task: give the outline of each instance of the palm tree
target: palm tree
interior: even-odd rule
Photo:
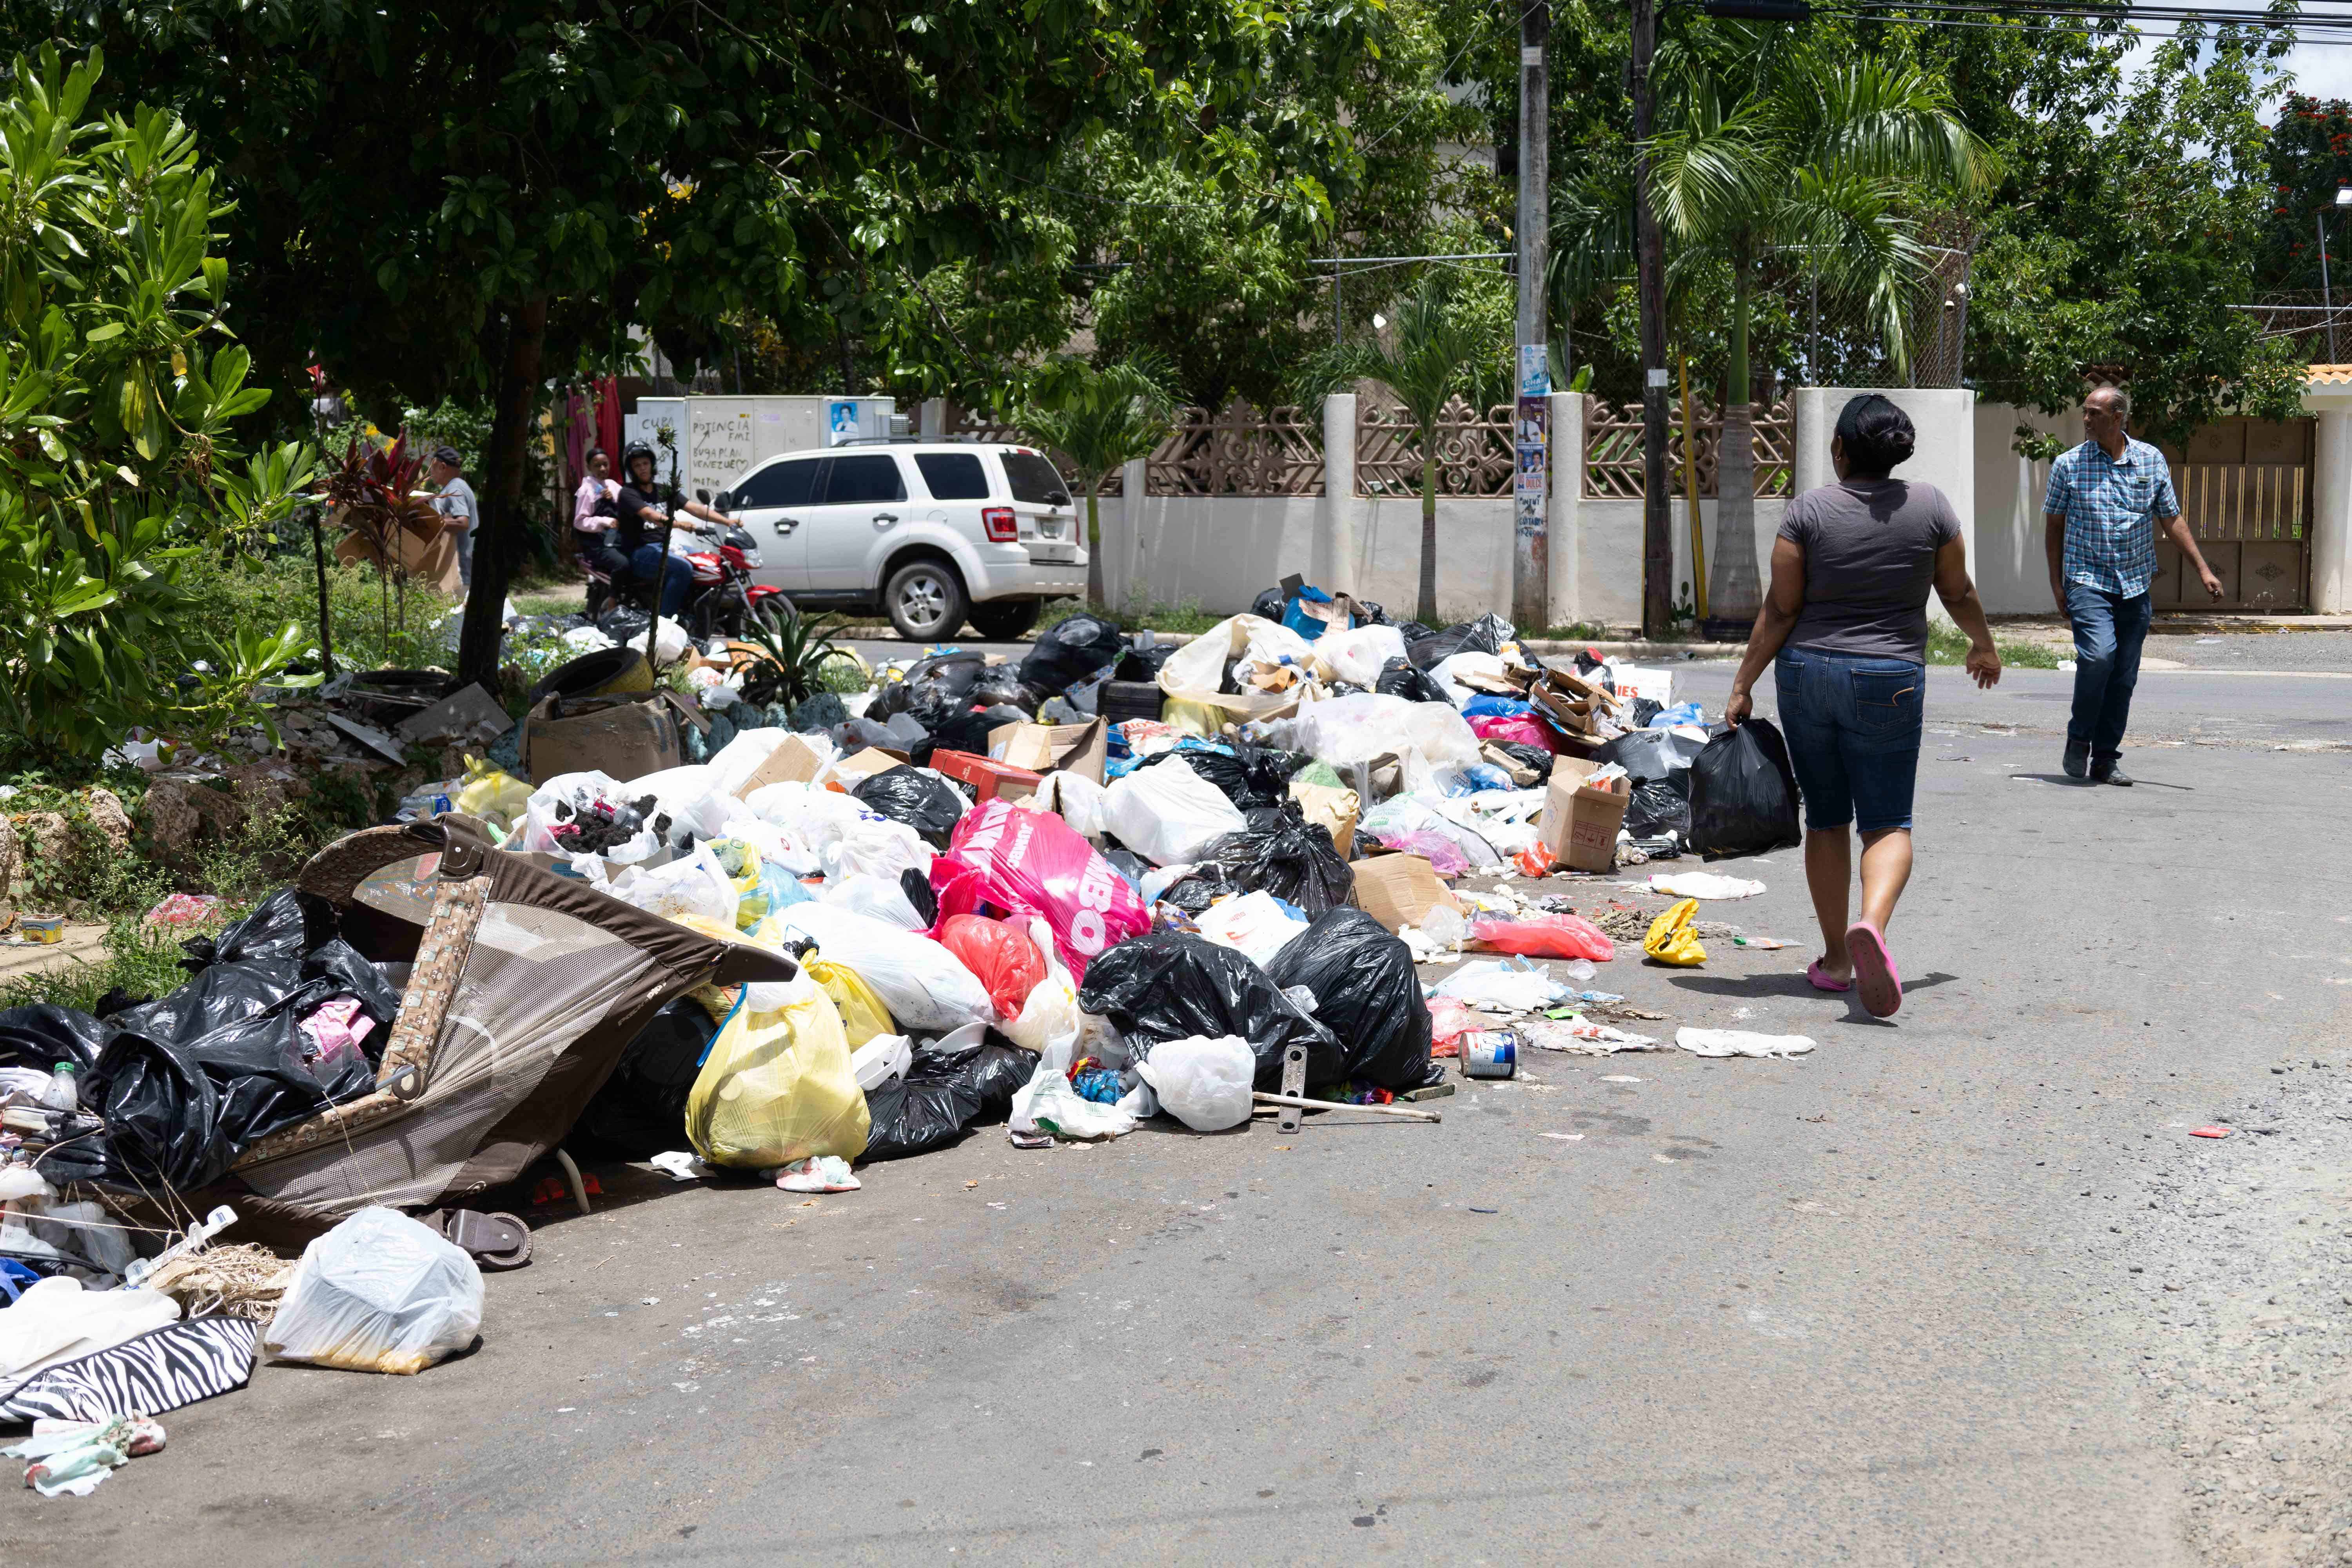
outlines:
[[[1711,619],[1752,623],[1763,598],[1754,543],[1754,466],[1749,335],[1752,299],[1761,268],[1775,252],[1801,253],[1825,292],[1859,309],[1876,329],[1899,371],[1906,364],[1906,312],[1927,275],[1928,254],[1907,215],[1924,196],[1974,195],[1990,182],[1993,155],[1957,116],[1947,84],[1906,61],[1836,58],[1773,29],[1727,27],[1734,52],[1718,58],[1676,45],[1659,49],[1660,131],[1649,142],[1651,200],[1670,250],[1670,271],[1706,260],[1728,267],[1732,289],[1715,539],[1707,586]],[[1555,275],[1556,287],[1591,281],[1631,225],[1571,205],[1570,228],[1555,241],[1563,256],[1586,255]]]
[[[1453,288],[1443,273],[1432,272],[1398,305],[1393,348],[1367,343],[1334,347],[1311,357],[1300,374],[1301,402],[1312,404],[1362,379],[1379,382],[1395,395],[1418,431],[1422,458],[1422,535],[1415,618],[1429,626],[1441,624],[1435,601],[1437,423],[1448,401],[1458,392],[1472,391],[1495,374],[1500,344],[1490,341],[1453,309]]]
[[[1085,489],[1089,558],[1087,595],[1090,605],[1098,611],[1107,606],[1098,509],[1099,491],[1111,474],[1129,462],[1148,458],[1170,434],[1178,400],[1167,365],[1150,354],[1138,354],[1101,368],[1076,356],[1055,358],[1035,377],[1029,398],[1015,414],[1014,424],[1064,458]]]

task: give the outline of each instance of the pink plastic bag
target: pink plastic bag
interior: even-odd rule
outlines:
[[[1614,958],[1612,941],[1590,921],[1571,914],[1530,914],[1515,920],[1488,915],[1471,921],[1465,940],[1486,950],[1521,955],[1606,962]]]
[[[1468,720],[1473,733],[1484,740],[1531,745],[1549,752],[1554,749],[1548,732],[1532,720],[1522,717],[1486,717]]]
[[[1429,860],[1433,870],[1439,877],[1451,878],[1465,875],[1470,868],[1466,854],[1452,840],[1433,832],[1394,831],[1374,835],[1381,845],[1397,852],[1420,856]]]
[[[1481,1026],[1465,1004],[1454,997],[1433,997],[1425,1000],[1432,1016],[1433,1058],[1459,1055],[1459,1036]]]
[[[991,799],[965,816],[955,827],[948,851],[932,862],[931,876],[941,924],[956,914],[1034,912],[1045,919],[1054,932],[1055,947],[1074,979],[1082,983],[1087,963],[1113,943],[1149,930],[1150,915],[1139,896],[1101,855],[1059,816]]]

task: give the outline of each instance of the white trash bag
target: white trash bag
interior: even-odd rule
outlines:
[[[1196,1131],[1223,1131],[1246,1122],[1251,1116],[1256,1061],[1246,1041],[1228,1035],[1218,1037],[1193,1037],[1159,1043],[1136,1068],[1157,1094],[1160,1108]]]
[[[1138,768],[1107,787],[1102,814],[1106,828],[1129,848],[1158,866],[1196,859],[1207,847],[1226,835],[1244,830],[1248,825],[1243,814],[1223,793],[1203,779],[1179,757]]]
[[[1260,890],[1219,900],[1195,919],[1200,933],[1209,941],[1242,952],[1263,970],[1292,938],[1307,929],[1308,923],[1303,916],[1288,913],[1272,893]]]
[[[479,1331],[486,1293],[478,1268],[467,1253],[420,1222],[385,1207],[361,1209],[307,1247],[277,1313],[263,1336],[263,1349],[271,1361],[307,1363],[349,1370],[412,1374],[470,1345]]]
[[[821,959],[849,967],[875,991],[902,1031],[927,1033],[949,1031],[971,1023],[995,1025],[999,1016],[985,986],[948,948],[931,939],[854,910],[817,900],[789,905],[770,917],[774,928],[815,941]]]

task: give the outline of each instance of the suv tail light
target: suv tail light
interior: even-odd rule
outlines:
[[[1011,508],[984,508],[981,514],[987,539],[992,542],[1009,542],[1017,541],[1017,516]]]

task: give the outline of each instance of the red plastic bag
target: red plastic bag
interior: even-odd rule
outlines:
[[[1045,961],[1034,942],[1013,926],[971,914],[958,914],[942,921],[937,940],[947,948],[985,985],[1001,1016],[1008,1019],[1017,1015],[1033,989],[1045,975]]]
[[[1556,858],[1549,847],[1539,840],[1529,847],[1517,853],[1514,858],[1514,862],[1522,875],[1533,879],[1539,879],[1549,875],[1556,867]]]
[[[1432,1016],[1432,1057],[1451,1057],[1459,1055],[1459,1037],[1481,1025],[1465,1004],[1454,997],[1432,997],[1425,1000]]]
[[[942,922],[957,914],[1034,912],[1045,920],[1054,933],[1055,947],[1075,982],[1083,983],[1087,963],[1112,944],[1149,930],[1151,918],[1139,897],[1099,853],[1059,816],[992,799],[967,814],[955,827],[947,853],[934,860],[930,876]]]
[[[1607,962],[1613,958],[1613,942],[1589,921],[1571,914],[1539,914],[1513,919],[1484,915],[1470,922],[1465,939],[1487,950],[1522,955]]]

